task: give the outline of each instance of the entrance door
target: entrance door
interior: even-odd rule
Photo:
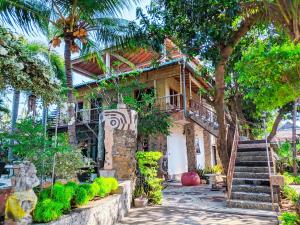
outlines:
[[[168,159],[168,174],[172,176],[173,175],[179,175],[185,172],[187,172],[188,168],[187,156],[186,141],[186,137],[183,133],[183,128],[182,126],[180,127],[173,128],[171,129],[171,133],[167,138]]]

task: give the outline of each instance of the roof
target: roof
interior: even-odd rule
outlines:
[[[95,84],[100,81],[104,79],[109,79],[116,76],[127,74],[134,71],[141,72],[145,72],[160,68],[177,63],[186,59],[186,55],[182,54],[178,47],[170,40],[166,38],[164,46],[165,46],[163,54],[160,54],[150,49],[140,48],[134,51],[130,50],[114,50],[110,49],[104,50],[103,49],[102,60],[106,65],[101,68],[94,58],[88,60],[81,58],[79,58],[72,60],[72,65],[74,71],[88,77],[93,78],[98,77],[97,81],[90,81],[75,85],[75,88],[80,88],[87,85]],[[190,71],[194,73],[202,67],[200,61],[196,58],[188,59],[186,64]],[[198,81],[208,90],[209,86],[201,77],[197,77]],[[110,67],[110,69],[112,76],[106,77],[105,74],[104,67]]]

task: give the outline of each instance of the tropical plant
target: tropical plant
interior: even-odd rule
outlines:
[[[81,0],[74,1],[44,0],[32,0],[28,1],[22,0],[0,0],[0,13],[2,21],[13,26],[18,26],[28,33],[37,30],[41,30],[45,33],[48,33],[49,29],[52,31],[51,44],[54,47],[60,46],[61,42],[64,41],[64,50],[65,68],[68,91],[68,105],[69,121],[68,126],[69,140],[71,144],[76,144],[75,118],[74,99],[72,81],[71,58],[71,54],[79,52],[85,54],[92,51],[94,56],[99,56],[97,52],[100,50],[101,46],[114,45],[123,43],[125,39],[129,37],[133,34],[132,30],[133,24],[123,19],[116,18],[122,9],[131,7],[133,1],[129,0],[97,0],[93,1]],[[96,57],[101,60],[102,57]]]
[[[295,225],[300,224],[300,216],[298,214],[290,212],[283,212],[279,217],[279,219],[282,223],[284,225]]]
[[[68,138],[67,134],[59,134],[57,138],[56,145],[54,144],[54,140],[45,135],[43,127],[41,123],[35,122],[31,119],[25,119],[17,123],[16,129],[12,132],[6,132],[0,133],[0,139],[6,140],[0,148],[11,148],[17,159],[25,159],[29,160],[35,164],[39,176],[51,176],[53,164],[53,158],[56,154],[55,172],[56,178],[67,179],[74,177],[79,169],[84,165],[83,158],[81,151],[68,143]],[[14,140],[12,145],[10,140]]]
[[[157,177],[158,167],[158,162],[161,157],[162,157],[162,153],[160,152],[153,152],[155,151],[145,152],[140,151],[136,153],[136,157],[138,164],[138,169],[142,177],[138,178],[143,180],[145,182],[137,182],[138,186],[137,188],[141,191],[139,192],[141,195],[145,194],[148,198],[151,203],[156,204],[161,204],[162,202],[162,179],[161,179]],[[142,196],[137,196],[140,197]]]

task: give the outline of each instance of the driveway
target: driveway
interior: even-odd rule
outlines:
[[[203,185],[195,187],[183,187],[177,183],[171,183],[163,192],[164,198],[162,206],[160,206],[141,208],[133,208],[130,212],[128,216],[123,219],[119,224],[139,224],[148,225],[189,224],[212,225],[222,224],[227,225],[272,225],[278,224],[277,215],[275,212],[246,209],[237,209],[227,208],[225,194],[224,190],[216,191],[210,191],[210,187],[207,185]]]

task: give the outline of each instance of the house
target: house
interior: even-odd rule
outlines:
[[[271,140],[274,142],[279,142],[292,141],[292,132],[293,126],[292,122],[289,121],[285,121],[277,130],[275,137]],[[300,126],[296,125],[296,138],[299,139],[300,135]]]
[[[164,155],[163,165],[171,178],[178,178],[182,173],[199,168],[210,167],[216,164],[218,159],[216,151],[216,139],[218,135],[218,126],[215,113],[211,106],[202,98],[199,89],[202,88],[209,89],[210,87],[197,73],[201,67],[200,61],[195,58],[189,59],[183,54],[178,49],[170,40],[166,40],[164,46],[164,51],[160,54],[151,50],[139,49],[132,52],[110,49],[105,50],[102,57],[108,72],[106,72],[93,60],[84,60],[79,58],[72,61],[73,71],[85,76],[92,78],[96,76],[101,79],[108,79],[112,76],[125,75],[133,71],[139,71],[138,80],[146,85],[148,89],[153,89],[156,97],[156,104],[160,109],[170,113],[174,121],[169,136],[160,135],[153,137],[149,137],[147,141],[147,149],[161,150]],[[86,101],[86,96],[89,91],[97,87],[97,81],[91,81],[75,86],[78,93],[77,100],[77,138],[84,148],[84,154],[96,160],[97,152],[97,140],[94,134],[98,132],[99,116],[99,112],[95,110],[97,102]],[[66,123],[62,123],[60,119],[59,128],[61,130],[67,129]],[[155,59],[157,64],[153,65]]]

